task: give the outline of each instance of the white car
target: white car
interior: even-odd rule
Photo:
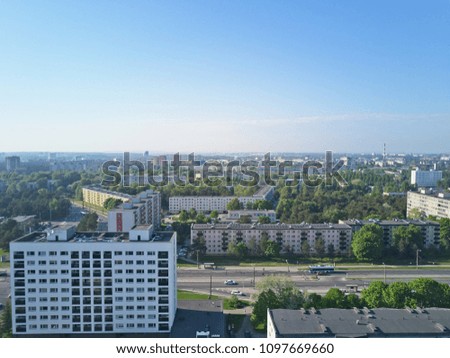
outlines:
[[[227,285],[237,285],[238,283],[236,281],[232,280],[228,280],[224,281],[224,284]]]
[[[231,293],[231,295],[240,296],[244,296],[245,294],[238,290],[232,290]]]

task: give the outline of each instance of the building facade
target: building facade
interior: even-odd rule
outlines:
[[[450,195],[448,194],[442,193],[435,195],[413,192],[407,192],[407,216],[409,217],[416,210],[420,215],[425,216],[434,216],[438,218],[450,218]]]
[[[415,169],[411,171],[411,183],[412,185],[416,185],[419,187],[436,187],[439,181],[442,180],[442,171],[436,171],[432,170],[428,171],[424,171],[417,169]]]
[[[89,204],[94,205],[102,208],[106,200],[111,198],[121,200],[124,202],[128,202],[132,200],[132,196],[127,194],[106,190],[102,188],[95,186],[91,186],[87,187],[82,188],[83,201]]]
[[[230,243],[235,243],[243,242],[249,247],[252,245],[258,245],[263,238],[279,243],[282,252],[291,252],[295,254],[308,254],[315,253],[315,244],[318,239],[323,239],[324,245],[326,250],[332,245],[334,252],[342,255],[349,254],[352,235],[352,231],[351,227],[345,224],[248,224],[225,223],[221,224],[192,224],[191,229],[191,243],[200,238],[205,239],[206,249],[206,253],[212,255],[222,255],[226,254]],[[302,252],[302,245],[305,241],[308,242],[310,249],[309,253]]]
[[[228,211],[227,219],[232,220],[238,220],[243,216],[250,216],[250,217],[252,221],[256,221],[261,217],[267,217],[269,218],[271,223],[274,223],[276,220],[276,212],[273,210],[232,210]]]
[[[169,197],[169,211],[172,213],[177,213],[183,210],[187,211],[193,208],[198,212],[207,212],[214,211],[223,212],[227,210],[227,204],[232,200],[236,198],[241,202],[245,208],[248,203],[254,203],[259,200],[272,200],[274,193],[274,189],[270,186],[264,186],[252,196],[239,197],[231,196],[185,196]]]
[[[130,201],[122,204],[117,208],[110,210],[108,213],[108,232],[127,232],[137,225],[153,225],[154,229],[159,231],[161,220],[161,198],[160,193],[151,190],[147,190],[130,199]]]
[[[74,227],[58,227],[48,232],[36,232],[25,236],[10,243],[11,267],[11,295],[13,327],[13,334],[18,336],[51,335],[150,334],[165,335],[169,333],[174,320],[177,306],[176,283],[176,233],[153,233],[152,226],[139,226],[127,233],[76,233]]]
[[[11,172],[16,170],[20,168],[20,162],[21,164],[20,157],[18,156],[7,156],[9,157],[5,157],[6,171]]]
[[[396,219],[398,220],[359,220],[355,219],[353,220],[340,220],[339,223],[349,225],[352,229],[353,233],[361,229],[364,225],[373,224],[379,225],[383,231],[383,238],[385,247],[391,246],[393,237],[394,230],[399,227],[413,225],[417,226],[421,229],[424,247],[439,247],[440,241],[440,226],[438,223],[430,221]]]

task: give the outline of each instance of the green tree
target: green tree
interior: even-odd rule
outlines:
[[[416,253],[416,250],[423,248],[423,238],[422,233],[420,228],[414,225],[410,225],[406,226],[402,226],[398,227],[393,230],[393,246],[398,252],[401,256],[406,257],[415,257]]]
[[[255,301],[252,312],[251,319],[252,324],[256,327],[262,324],[266,330],[267,322],[267,309],[276,309],[281,307],[281,305],[276,294],[270,289],[260,292]]]
[[[330,288],[327,292],[322,298],[321,303],[321,308],[347,308],[347,303],[345,295],[340,289],[336,288]]]
[[[327,253],[330,258],[333,258],[335,255],[335,249],[333,244],[331,243],[330,243],[327,248]]]
[[[111,198],[107,198],[103,204],[103,207],[106,209],[110,210],[115,208],[123,202],[121,199]]]
[[[82,217],[77,227],[77,231],[93,231],[97,230],[98,222],[98,215],[94,212],[86,214]]]
[[[369,308],[379,308],[388,307],[384,299],[385,295],[384,292],[387,287],[388,286],[381,281],[372,281],[368,287],[368,288],[364,289],[361,294],[361,298]]]
[[[189,215],[186,210],[181,210],[181,211],[178,216],[178,220],[182,222],[187,222],[189,219]]]
[[[239,210],[243,208],[243,204],[237,199],[239,198],[233,198],[227,205],[227,210]]]
[[[264,255],[268,257],[278,257],[281,249],[279,244],[273,241],[268,241],[264,252]]]
[[[301,244],[301,252],[303,256],[308,257],[310,254],[311,248],[309,242],[306,240],[304,240]]]
[[[239,218],[238,222],[242,224],[248,224],[252,222],[251,215],[241,215]]]
[[[262,323],[266,324],[267,312],[267,308],[276,309],[274,308],[298,309],[305,304],[305,299],[301,291],[297,288],[295,284],[289,277],[271,276],[266,276],[256,284],[256,288],[257,290],[256,299],[253,312],[252,321],[255,325]]]
[[[410,300],[411,296],[411,289],[408,284],[409,283],[403,282],[394,282],[384,289],[383,294],[383,299],[387,307],[394,308],[403,308],[407,306]]]
[[[380,259],[382,254],[383,246],[383,232],[382,228],[378,225],[374,224],[368,224],[370,225],[365,225],[353,235],[352,245],[351,243],[352,250],[357,260],[364,261],[374,261]]]
[[[306,295],[305,301],[304,308],[308,309],[310,308],[314,308],[318,309],[321,308],[322,304],[322,296],[316,293],[310,293]]]
[[[9,299],[8,299],[4,306],[4,308],[0,316],[0,337],[6,338],[8,337],[12,337],[12,312],[11,303]]]
[[[448,218],[444,218],[440,220],[440,244],[441,248],[447,251],[450,251],[450,219]]]
[[[320,237],[316,239],[314,245],[314,249],[317,256],[322,257],[325,255],[325,242],[323,238]]]
[[[241,258],[247,255],[248,251],[248,249],[245,243],[243,242],[234,243],[236,242],[230,242],[228,246],[227,253],[230,255],[235,256],[239,258]]]
[[[447,297],[448,289],[444,287],[449,285],[443,285],[436,281],[428,278],[418,278],[408,283],[409,288],[412,296],[410,305],[416,307],[414,306],[425,307],[448,307],[448,295]]]
[[[262,216],[258,217],[258,223],[263,224],[270,224],[271,222],[270,218],[267,216]]]
[[[212,212],[211,210],[210,217],[213,219],[217,219],[219,215],[217,210],[213,210]]]

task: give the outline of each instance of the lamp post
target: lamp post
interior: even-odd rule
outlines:
[[[384,271],[384,284],[386,284],[386,265],[383,261],[382,265],[383,263]]]
[[[419,267],[419,252],[421,252],[420,248],[419,250],[418,248],[416,251],[416,267],[417,271]]]
[[[199,250],[196,250],[197,265],[198,270],[199,268]]]

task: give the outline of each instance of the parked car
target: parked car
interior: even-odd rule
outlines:
[[[236,281],[232,280],[228,280],[224,281],[224,284],[227,285],[237,285],[238,283]]]

